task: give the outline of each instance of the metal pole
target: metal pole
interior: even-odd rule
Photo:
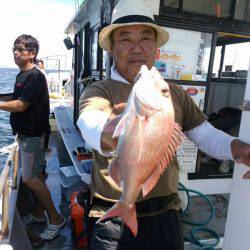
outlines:
[[[7,179],[9,175],[9,171],[11,166],[14,155],[14,149],[12,149],[7,159],[4,167],[1,174],[0,179],[0,198],[1,198],[3,190],[5,185],[6,179]]]
[[[58,63],[58,92],[61,96],[61,80],[60,77],[61,79],[60,74],[60,61],[59,57],[57,57]]]
[[[18,159],[19,157],[18,146],[15,151],[14,157],[13,168],[13,176],[12,189],[17,189],[17,180],[18,164]]]
[[[248,197],[250,197],[250,179],[243,179],[243,177],[249,170],[249,168],[239,163],[235,163],[232,182],[231,187],[230,199],[228,208],[226,224],[223,245],[223,250],[249,249],[250,241],[249,233],[250,223],[250,203]],[[246,110],[241,112],[242,114],[240,127],[239,138],[246,142],[250,143],[249,125],[250,119],[250,112]],[[244,100],[250,100],[250,59],[249,61],[248,76],[246,86]]]
[[[2,220],[1,229],[0,238],[3,239],[7,237],[9,233],[8,225],[9,209],[9,178],[7,178],[4,188],[3,192],[2,209]]]

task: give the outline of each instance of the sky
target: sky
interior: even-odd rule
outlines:
[[[20,34],[28,34],[37,38],[40,44],[40,50],[37,58],[55,55],[63,55],[61,65],[69,69],[71,68],[72,50],[67,50],[62,40],[67,36],[63,33],[66,27],[72,19],[75,13],[75,0],[0,0],[0,33],[1,31],[0,40],[0,67],[17,67],[13,60],[13,55],[11,50],[14,41]]]

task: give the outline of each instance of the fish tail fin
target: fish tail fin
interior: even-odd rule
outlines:
[[[102,221],[108,218],[115,217],[120,217],[126,226],[131,230],[132,234],[136,237],[138,231],[138,227],[136,213],[135,205],[126,204],[120,201],[117,203],[107,211],[108,212],[97,221],[98,222]]]

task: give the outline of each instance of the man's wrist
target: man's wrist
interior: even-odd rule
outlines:
[[[245,145],[246,145],[248,144],[244,142],[239,139],[234,139],[231,144],[232,155],[233,157],[236,162],[241,162],[242,156],[242,151]]]

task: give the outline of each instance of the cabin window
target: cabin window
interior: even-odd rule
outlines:
[[[92,34],[91,39],[91,69],[93,70],[97,70],[97,60],[98,44],[98,30],[97,30]]]
[[[214,77],[218,78],[219,76],[219,72],[221,57],[222,50],[222,46],[217,46],[215,52],[214,60],[213,69],[213,77]]]
[[[231,8],[233,0],[201,0],[203,1],[197,0],[184,0],[183,3],[183,11],[206,15],[218,17],[227,18],[231,16]]]
[[[212,38],[212,33],[208,33],[196,31],[180,29],[165,27],[165,28],[169,33],[169,41],[163,46],[157,50],[156,59],[156,63],[155,65],[162,74],[165,79],[183,80],[202,81],[207,81],[207,77],[210,54],[211,50]]]
[[[106,71],[107,67],[108,53],[107,51],[103,51],[103,60],[102,71],[103,69],[102,75],[105,80],[106,77]]]
[[[250,22],[250,1],[248,0],[237,0],[236,6],[235,9],[235,16],[234,18],[238,20],[241,20]]]
[[[182,10],[186,12],[190,12],[198,14],[213,16],[218,17],[227,18],[231,16],[231,8],[233,0],[183,0],[182,6]],[[179,8],[179,0],[164,0],[164,6],[167,7],[175,8]]]
[[[217,46],[216,48],[213,69],[213,77],[220,78],[233,78],[242,79],[246,78],[250,56],[249,54],[250,42],[246,42],[244,43],[239,43],[235,44],[225,45],[225,53],[224,53],[222,69],[221,75],[219,75],[219,69],[221,61],[222,46]]]
[[[245,72],[238,72],[241,71],[247,71],[249,63],[250,56],[249,51],[250,46],[250,42],[245,42],[247,43],[243,43],[227,45],[225,49],[225,54],[223,66],[223,71],[225,71],[226,67],[227,66],[231,66],[226,68],[228,69],[229,67],[230,71],[235,72],[235,77],[238,78],[245,78],[247,77],[242,77],[240,76],[244,76]]]
[[[179,0],[164,0],[164,6],[166,7],[175,8],[179,8]]]
[[[85,32],[83,29],[82,34],[82,61],[84,61],[84,60],[85,50],[84,52],[85,48]],[[85,67],[83,66],[85,66],[83,62],[82,65],[82,71],[84,72]]]

